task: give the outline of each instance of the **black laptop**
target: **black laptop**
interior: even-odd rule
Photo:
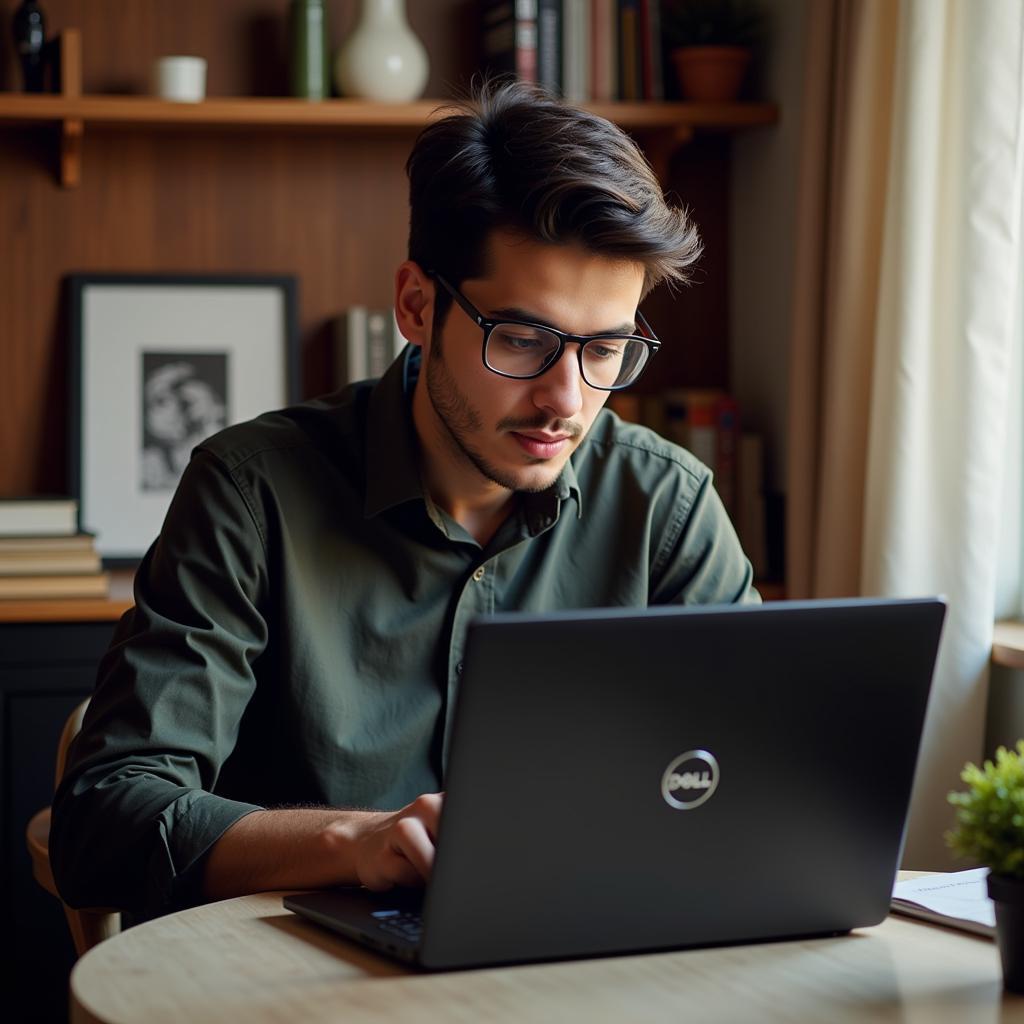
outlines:
[[[945,607],[941,599],[893,600],[856,599],[741,606],[494,615],[471,624],[455,713],[434,871],[425,891],[396,890],[380,894],[353,887],[285,897],[285,907],[362,942],[430,970],[838,934],[879,923],[888,912]]]

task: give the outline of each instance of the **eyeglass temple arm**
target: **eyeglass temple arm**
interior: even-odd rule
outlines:
[[[642,330],[644,336],[648,340],[655,343],[655,348],[660,347],[660,341],[655,334],[648,322],[639,309],[637,309],[637,320]]]
[[[427,275],[438,281],[451,297],[478,325],[482,325],[484,319],[478,310],[474,307],[440,274],[434,271],[427,271]]]

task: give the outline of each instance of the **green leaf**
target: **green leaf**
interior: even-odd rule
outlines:
[[[957,826],[943,836],[947,844],[958,856],[969,857],[991,869],[995,874],[1024,879],[1024,739],[1020,739],[1014,751],[1001,747],[997,750],[995,760],[986,760],[981,767],[968,762],[959,776],[968,786],[967,792],[952,792],[948,794],[949,803],[958,809],[955,815]]]

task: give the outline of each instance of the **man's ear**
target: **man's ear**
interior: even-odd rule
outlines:
[[[433,319],[434,297],[435,284],[418,264],[412,261],[405,261],[397,268],[395,276],[395,313],[400,333],[411,344],[429,349]]]

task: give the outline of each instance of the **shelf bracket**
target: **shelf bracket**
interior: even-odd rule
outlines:
[[[56,58],[57,82],[61,95],[68,99],[78,99],[82,93],[82,51],[81,34],[78,29],[70,28],[64,30],[57,39],[57,51]],[[82,145],[85,124],[81,118],[63,119],[61,124],[60,177],[61,185],[67,189],[78,187],[81,179]]]
[[[62,123],[60,166],[60,175],[61,185],[68,189],[77,187],[81,181],[82,141],[84,132],[83,121],[79,119],[66,119]]]
[[[671,159],[680,147],[692,140],[695,131],[691,125],[680,125],[654,132],[642,140],[643,149],[658,179],[664,187],[668,187],[668,177]]]

